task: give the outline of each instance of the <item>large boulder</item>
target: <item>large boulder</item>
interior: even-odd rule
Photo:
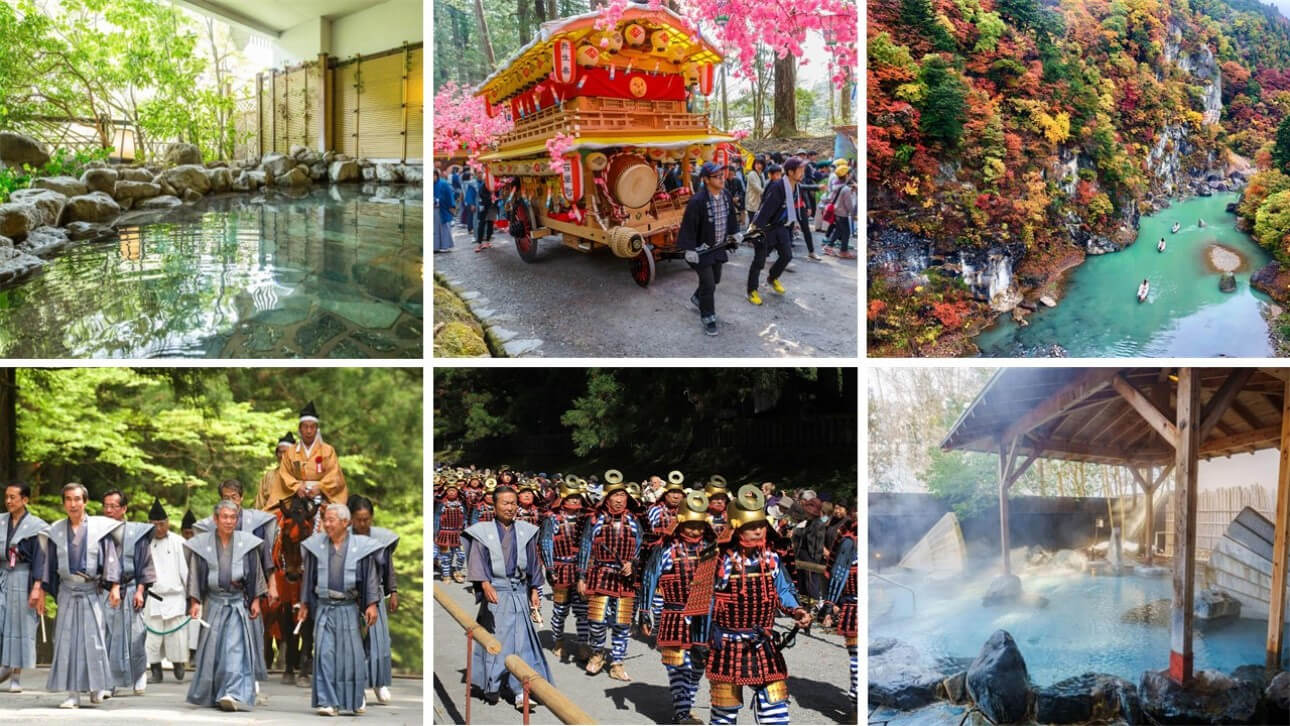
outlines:
[[[19,250],[38,257],[47,257],[61,250],[71,243],[71,238],[65,229],[52,226],[43,226],[30,231],[26,239],[17,246]]]
[[[112,197],[102,192],[91,192],[91,193],[70,198],[65,206],[61,222],[65,226],[70,223],[78,221],[100,223],[109,223],[121,214],[121,208]]]
[[[988,585],[987,590],[983,598],[983,605],[988,606],[1009,603],[1019,600],[1022,594],[1022,586],[1020,578],[1014,574],[1005,574],[997,577]]]
[[[61,218],[62,212],[67,200],[66,196],[58,192],[48,189],[29,189],[16,190],[10,194],[10,201],[34,204],[41,216],[38,223],[32,228],[45,225],[56,226]]]
[[[401,176],[406,183],[422,183],[424,179],[423,165],[403,165],[400,169]]]
[[[200,148],[193,144],[187,143],[172,143],[167,149],[164,155],[164,161],[167,166],[196,165],[202,164],[202,158]]]
[[[1194,612],[1199,626],[1203,628],[1212,628],[1216,626],[1230,624],[1240,618],[1241,604],[1239,600],[1224,592],[1214,589],[1206,589],[1197,595],[1194,606]]]
[[[1028,672],[1023,658],[1012,636],[1004,630],[997,630],[989,638],[967,672],[967,690],[976,706],[995,724],[1017,723],[1026,719],[1030,711],[1032,695]]]
[[[175,196],[163,195],[141,201],[136,204],[135,208],[139,210],[147,210],[166,209],[176,207],[182,205],[182,201]]]
[[[289,148],[288,156],[297,161],[303,161],[303,160],[309,151],[308,147],[298,144],[291,144]]]
[[[156,174],[147,168],[137,167],[126,167],[124,168],[118,168],[118,182],[124,181],[137,182],[152,182]]]
[[[59,176],[55,177],[43,177],[35,179],[31,186],[35,188],[51,189],[68,197],[83,195],[89,191],[86,185],[78,179],[68,176]]]
[[[1128,681],[1111,675],[1094,673],[1087,673],[1082,675],[1069,678],[1037,691],[1035,721],[1045,724],[1080,724],[1092,722],[1113,722],[1121,719],[1130,724],[1138,723],[1141,719],[1141,709],[1136,686]]]
[[[377,163],[375,167],[375,173],[377,181],[384,183],[397,183],[402,181],[399,165],[390,163]]]
[[[45,150],[43,145],[31,137],[8,131],[0,131],[0,168],[7,167],[20,168],[25,165],[35,168],[39,168],[50,162],[50,155]]]
[[[1262,690],[1256,684],[1237,679],[1217,671],[1202,671],[1196,674],[1191,684],[1185,688],[1173,682],[1167,670],[1143,672],[1138,690],[1144,712],[1156,723],[1163,724],[1228,725],[1253,723],[1257,717]]]
[[[309,165],[309,171],[308,171],[310,178],[313,182],[320,182],[326,180],[328,177],[328,166],[320,161]]]
[[[275,175],[275,184],[278,186],[297,187],[310,184],[311,180],[306,168],[302,165],[291,169],[285,175],[281,176]]]
[[[1268,723],[1290,723],[1290,672],[1283,671],[1277,674],[1266,687],[1264,691],[1264,696],[1268,711]]]
[[[1121,622],[1160,626],[1167,625],[1170,621],[1172,606],[1172,602],[1168,597],[1147,602],[1142,605],[1131,608],[1123,613],[1120,618]]]
[[[115,192],[115,186],[118,181],[118,171],[107,168],[94,168],[85,170],[80,180],[86,187],[88,191],[100,191],[112,196]]]
[[[161,185],[150,182],[126,181],[117,181],[114,197],[120,202],[130,201],[135,202],[152,198],[161,195]]]
[[[361,176],[360,168],[357,161],[353,160],[345,160],[341,161],[333,161],[329,168],[329,178],[332,183],[342,183],[354,181],[358,181]]]
[[[376,181],[377,177],[376,167],[369,164],[370,165],[363,165],[361,168],[362,179],[365,181]]]
[[[167,184],[180,196],[190,190],[202,195],[210,191],[211,183],[204,167],[196,165],[183,165],[166,170],[161,175],[163,192]]]
[[[19,241],[25,238],[30,230],[40,226],[43,216],[34,203],[27,202],[11,202],[0,205],[0,236]]]
[[[868,660],[869,683],[868,688],[870,706],[881,705],[904,710],[914,710],[937,700],[938,690],[945,676],[927,665],[921,653],[911,645],[898,641],[871,644]]]
[[[76,241],[99,239],[110,236],[115,233],[109,225],[79,221],[68,224],[66,229],[69,239]]]
[[[230,169],[221,167],[208,170],[207,174],[210,181],[210,192],[217,193],[229,191],[232,185],[233,177]]]
[[[268,172],[275,178],[284,176],[296,166],[297,162],[293,159],[279,153],[271,153],[266,155],[261,159],[260,170]]]
[[[15,248],[12,241],[0,236],[0,285],[6,285],[29,275],[42,267],[44,262],[38,258]]]

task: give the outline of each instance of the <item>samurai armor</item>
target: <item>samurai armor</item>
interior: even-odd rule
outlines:
[[[436,535],[435,545],[442,548],[453,549],[461,547],[460,536],[465,526],[465,509],[459,504],[445,503],[442,508],[439,519],[439,530]]]

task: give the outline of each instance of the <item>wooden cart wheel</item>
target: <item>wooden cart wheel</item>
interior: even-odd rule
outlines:
[[[655,260],[651,246],[647,244],[642,249],[640,253],[631,259],[630,264],[632,277],[640,287],[645,288],[654,280],[656,272]]]
[[[522,235],[515,238],[516,248],[522,260],[527,263],[532,263],[536,261],[538,244],[537,240],[532,237],[530,229],[525,225]]]

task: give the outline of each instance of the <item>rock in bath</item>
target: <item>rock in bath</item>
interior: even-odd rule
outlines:
[[[1128,681],[1111,675],[1094,673],[1087,673],[1080,676],[1069,678],[1037,691],[1036,696],[1036,721],[1044,724],[1077,724],[1123,720],[1131,725],[1141,721],[1141,707],[1136,686]]]
[[[1021,597],[1022,589],[1020,578],[1015,573],[997,576],[990,584],[983,599],[984,606],[1014,602]]]
[[[911,645],[893,640],[877,655],[871,654],[869,658],[869,683],[868,690],[870,703],[887,706],[903,710],[914,710],[937,700],[937,692],[944,678],[943,674],[928,667],[919,651]]]
[[[972,700],[994,724],[1016,723],[1025,720],[1030,712],[1032,693],[1026,664],[1013,638],[1007,631],[997,630],[989,638],[967,672],[967,688]]]
[[[1217,671],[1203,671],[1196,673],[1191,685],[1184,689],[1172,681],[1167,670],[1144,672],[1138,689],[1144,713],[1159,724],[1193,724],[1218,725],[1253,723],[1257,713],[1262,691],[1256,684],[1237,679]]]

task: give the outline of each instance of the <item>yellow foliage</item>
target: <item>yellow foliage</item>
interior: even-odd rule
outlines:
[[[924,98],[927,89],[924,84],[917,82],[912,82],[899,85],[895,91],[895,97],[899,99],[915,105],[919,104]]]
[[[917,196],[919,191],[919,183],[917,179],[912,179],[906,183],[902,189],[902,192],[907,196]]]
[[[986,182],[992,182],[996,181],[1004,176],[1006,172],[1006,166],[1002,160],[995,158],[990,158],[985,161],[983,168],[983,175]]]

